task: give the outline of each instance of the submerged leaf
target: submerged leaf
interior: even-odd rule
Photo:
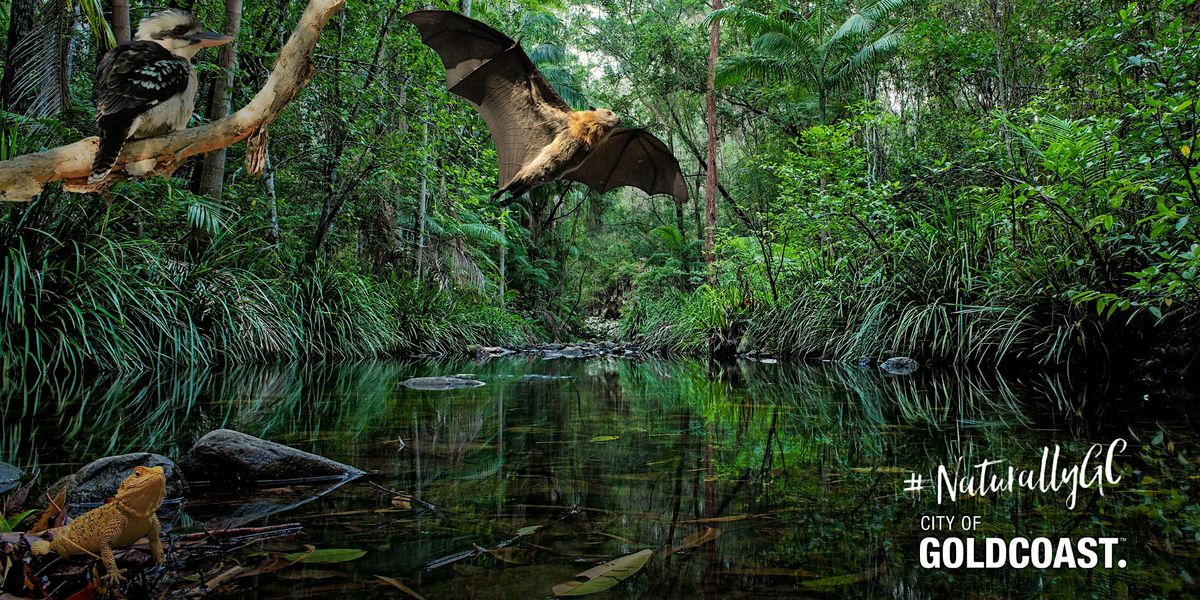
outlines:
[[[425,600],[424,597],[398,580],[393,578],[380,575],[376,575],[375,577],[384,582],[391,585],[406,594],[418,600]]]
[[[296,562],[302,562],[306,564],[332,564],[353,561],[365,555],[366,551],[358,549],[319,549],[306,552],[291,553],[283,555],[285,559]]]
[[[664,550],[661,556],[665,558],[673,553],[703,545],[716,540],[722,535],[722,530],[710,527],[705,527],[703,531],[699,532],[688,537],[683,540],[680,546],[673,548],[668,548]]]
[[[609,435],[602,435],[591,438],[590,442],[605,442],[617,440],[621,436]]]
[[[617,584],[630,578],[641,570],[653,553],[651,549],[646,549],[605,563],[576,575],[577,581],[570,581],[554,586],[552,590],[555,596],[578,596],[587,595],[604,591],[613,587]]]

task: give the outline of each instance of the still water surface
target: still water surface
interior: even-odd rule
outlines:
[[[747,363],[724,365],[677,361],[511,359],[484,362],[378,363],[159,373],[130,379],[82,378],[28,391],[8,383],[0,457],[54,478],[102,455],[149,450],[177,458],[203,433],[223,426],[316,452],[374,473],[367,480],[333,489],[195,490],[173,529],[300,522],[305,535],[244,549],[224,563],[258,564],[262,551],[345,548],[365,550],[367,554],[346,564],[295,565],[268,575],[238,579],[216,591],[219,598],[406,597],[374,576],[395,577],[426,598],[545,598],[554,586],[603,561],[649,548],[656,552],[640,573],[596,598],[975,597],[1141,597],[1197,593],[1200,457],[1190,391],[1104,385],[1044,376],[1004,379],[943,371],[896,379],[853,368]],[[1100,495],[1084,489],[1074,510],[1067,510],[1063,495],[1020,493],[938,506],[932,493],[906,494],[904,479],[965,457],[969,464],[988,458],[1036,468],[1042,446],[1058,444],[1071,457],[1122,436],[1130,445],[1118,460],[1123,480]],[[980,516],[979,537],[1116,537],[1126,569],[925,570],[917,560],[923,515]],[[438,392],[409,390],[400,384],[409,377],[464,374],[486,382],[484,387]],[[414,501],[396,503],[383,489],[402,491]],[[516,539],[495,554],[476,551]],[[516,535],[530,526],[542,526],[534,535]]]

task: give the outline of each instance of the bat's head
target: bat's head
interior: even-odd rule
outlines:
[[[594,111],[598,122],[603,126],[609,129],[616,128],[620,123],[620,119],[615,113],[610,110],[601,108],[592,110]]]
[[[171,9],[155,13],[140,22],[135,39],[142,41],[154,41],[176,55],[190,60],[203,48],[222,45],[233,41],[233,37],[206,31],[194,15],[186,11]]]
[[[594,109],[585,111],[579,111],[571,114],[571,134],[583,142],[585,146],[593,146],[610,133],[619,123],[619,119],[615,113],[606,109]]]

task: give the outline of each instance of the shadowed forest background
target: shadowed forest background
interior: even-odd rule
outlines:
[[[443,66],[400,15],[422,6],[409,1],[353,0],[321,35],[315,80],[271,128],[268,168],[262,180],[244,174],[244,145],[191,163],[172,178],[120,184],[101,196],[49,191],[31,203],[0,206],[0,371],[89,367],[135,371],[168,361],[198,364],[456,351],[472,344],[514,344],[587,335],[587,316],[618,321],[612,335],[654,351],[721,355],[753,349],[788,356],[848,360],[904,354],[942,363],[1057,365],[1073,359],[1150,360],[1183,369],[1197,353],[1197,212],[1200,165],[1193,153],[1200,127],[1200,4],[1193,2],[1026,1],[737,2],[725,8],[691,0],[592,3],[480,2],[451,6],[512,35],[573,107],[605,106],[662,137],[679,157],[693,198],[686,204],[629,191],[597,195],[582,186],[548,185],[504,210],[494,203],[495,153],[485,125],[469,105],[445,91]],[[121,0],[10,0],[4,14],[2,159],[94,135],[92,80],[98,54],[126,31],[107,22]],[[262,84],[303,3],[287,0],[170,3],[194,11],[209,28],[237,31],[236,56],[203,52],[197,113],[210,120],[242,105]],[[706,94],[714,94],[717,171],[711,256],[705,250]],[[715,88],[707,89],[707,58],[714,23],[720,31]],[[132,2],[132,25],[159,5]]]

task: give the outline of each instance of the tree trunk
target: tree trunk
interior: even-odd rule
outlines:
[[[14,98],[13,89],[16,74],[24,68],[24,61],[15,55],[14,51],[19,41],[29,34],[33,26],[36,0],[12,0],[5,56],[5,67],[3,77],[0,81],[0,110],[21,114],[26,107],[20,98]],[[0,160],[7,160],[15,155],[15,126],[7,117],[0,121]]]
[[[710,44],[707,65],[706,100],[707,126],[707,144],[705,203],[705,262],[710,268],[715,259],[714,248],[714,233],[716,221],[716,197],[718,182],[716,162],[717,150],[717,136],[715,86],[715,75],[719,44],[719,20],[713,19],[710,29]],[[724,8],[722,0],[712,0],[712,7],[714,11]]]
[[[507,215],[502,212],[500,224],[500,230],[501,236],[504,240],[500,248],[499,265],[499,279],[498,283],[499,289],[499,306],[504,309],[506,302],[506,274],[507,246],[506,227]]]
[[[418,236],[416,252],[416,269],[418,283],[422,280],[424,264],[425,226],[428,198],[428,172],[429,166],[428,161],[423,161],[419,186],[417,223],[418,227]],[[422,152],[428,145],[428,124],[422,122]]]
[[[215,83],[212,108],[209,117],[213,121],[229,115],[234,78],[234,70],[237,59],[237,43],[236,39],[222,47],[218,60],[218,66],[221,71],[220,78]],[[223,181],[225,172],[226,148],[220,148],[206,155],[200,193],[219,200],[223,194]],[[242,11],[242,0],[226,0],[226,21],[224,33],[236,37],[239,31]]]
[[[264,175],[263,179],[264,187],[268,197],[268,208],[269,228],[267,234],[267,243],[274,248],[278,248],[280,241],[280,229],[278,217],[278,205],[275,181],[274,167],[271,161],[268,146],[265,150],[266,154],[264,161]]]
[[[111,5],[112,14],[111,17],[112,31],[118,44],[131,40],[130,4],[128,0],[112,0]]]

